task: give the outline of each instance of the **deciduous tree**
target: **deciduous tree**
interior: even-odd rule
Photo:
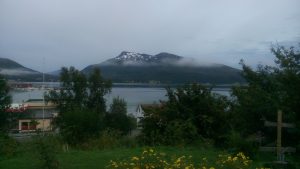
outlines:
[[[68,68],[62,68],[60,76],[61,87],[59,91],[51,91],[47,96],[47,100],[56,103],[59,110],[58,116],[55,120],[55,125],[59,128],[61,133],[68,142],[74,144],[82,142],[87,139],[94,136],[98,135],[103,128],[103,120],[106,109],[104,95],[110,92],[111,88],[111,82],[103,79],[100,73],[100,70],[95,69],[87,79],[86,75],[72,67]]]
[[[0,132],[6,132],[8,128],[9,119],[9,115],[5,110],[10,106],[11,102],[11,96],[9,94],[9,88],[7,84],[5,79],[1,76],[0,77]]]
[[[113,99],[113,103],[111,104],[109,112],[106,115],[105,121],[106,125],[106,127],[118,130],[122,132],[122,134],[126,134],[130,132],[132,130],[136,128],[136,118],[132,117],[134,116],[127,115],[127,105],[124,99],[118,97]]]
[[[290,142],[292,144],[299,142],[300,138],[300,108],[299,110],[300,102],[300,52],[293,47],[288,48],[281,46],[276,46],[270,49],[275,57],[275,66],[265,66],[259,65],[257,70],[253,70],[243,62],[241,62],[243,69],[243,75],[248,83],[248,85],[233,88],[232,94],[235,99],[233,106],[234,117],[232,123],[235,124],[235,128],[245,135],[249,135],[258,131],[263,131],[266,129],[264,125],[264,120],[276,121],[277,117],[277,111],[282,109],[283,113],[284,122],[288,122],[296,124],[299,130],[295,129],[287,130],[289,133],[284,136],[284,143]]]

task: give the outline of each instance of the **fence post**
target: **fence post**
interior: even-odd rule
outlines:
[[[278,161],[282,161],[282,154],[281,150],[282,146],[281,142],[282,132],[281,134],[282,130],[282,111],[280,110],[278,110],[277,117],[277,159]]]

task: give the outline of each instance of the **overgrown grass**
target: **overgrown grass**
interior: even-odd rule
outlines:
[[[139,147],[137,148],[119,148],[103,150],[87,150],[89,151],[81,150],[76,150],[72,149],[67,152],[59,152],[57,155],[60,164],[60,168],[67,169],[99,169],[104,168],[108,164],[110,160],[118,160],[123,159],[140,154],[146,147]],[[39,163],[37,158],[35,152],[31,152],[28,147],[22,147],[17,153],[14,157],[7,158],[0,160],[0,167],[7,169],[31,169],[38,168]],[[187,155],[192,155],[196,161],[202,159],[203,157],[212,158],[218,154],[218,151],[211,148],[205,150],[201,148],[196,148],[194,147],[190,148],[168,147],[154,147],[159,151],[164,152],[173,156]]]
[[[67,152],[60,151],[57,155],[57,159],[59,160],[59,168],[64,169],[104,169],[108,164],[110,160],[122,160],[134,156],[139,155],[147,147],[137,147],[135,148],[118,148],[99,150],[85,150],[71,149]],[[25,144],[21,145],[17,152],[13,157],[5,158],[0,159],[0,168],[9,169],[35,169],[39,168],[39,161],[37,156],[35,152],[31,149],[31,145]],[[205,146],[205,147],[198,146],[190,147],[173,147],[159,146],[153,148],[157,150],[157,151],[166,153],[171,156],[178,157],[184,155],[191,155],[194,162],[201,162],[204,157],[212,161],[216,159],[220,153],[226,153],[226,152],[210,147]],[[274,155],[268,154],[261,154],[254,158],[253,162],[255,167],[260,167],[268,161],[274,160]]]

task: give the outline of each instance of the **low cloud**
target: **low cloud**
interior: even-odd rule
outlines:
[[[23,69],[0,69],[0,74],[5,75],[25,75],[40,74],[37,72],[30,71]]]
[[[271,0],[239,0],[217,1],[191,0],[169,0],[165,1],[157,0],[146,1],[134,0],[125,1],[119,0],[100,1],[96,0],[87,1],[69,0],[28,0],[24,1],[10,0],[0,0],[0,57],[6,57],[14,60],[25,66],[36,70],[49,72],[58,69],[62,66],[74,66],[80,70],[91,64],[99,63],[118,55],[120,51],[126,50],[136,52],[153,54],[165,51],[178,55],[195,58],[197,64],[222,63],[235,67],[242,58],[251,64],[264,63],[269,63],[274,59],[264,55],[271,45],[262,42],[278,43],[287,42],[294,43],[300,35],[300,0],[294,0],[277,1]],[[184,63],[193,65],[194,61],[186,60]],[[47,65],[43,66],[42,58],[46,60]]]

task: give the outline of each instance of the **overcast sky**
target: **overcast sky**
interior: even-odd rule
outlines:
[[[63,66],[74,66],[80,70],[88,65],[98,63],[116,56],[122,51],[128,51],[151,54],[156,54],[162,52],[167,52],[186,57],[194,58],[203,63],[211,62],[220,63],[239,68],[238,62],[241,58],[250,65],[265,64],[272,64],[274,59],[270,52],[271,43],[290,46],[300,43],[300,0],[174,0],[0,0],[0,57],[10,58],[30,68],[40,71],[51,71],[56,70]],[[42,66],[44,57],[46,64]]]

